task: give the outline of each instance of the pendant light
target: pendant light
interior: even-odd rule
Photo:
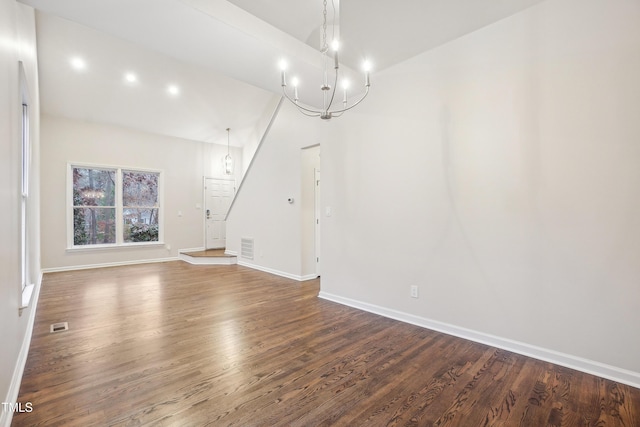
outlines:
[[[228,175],[232,174],[233,170],[233,164],[232,159],[230,155],[230,128],[226,129],[228,135],[227,154],[224,158],[224,171],[226,175]]]

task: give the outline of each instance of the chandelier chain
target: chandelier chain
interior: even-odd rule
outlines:
[[[328,50],[328,46],[326,33],[327,25],[327,0],[324,0],[323,5],[323,15],[322,36],[322,41],[321,52],[325,54]]]

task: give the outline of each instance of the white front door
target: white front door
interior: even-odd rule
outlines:
[[[205,197],[206,249],[226,248],[226,223],[225,219],[234,196],[235,188],[235,181],[227,179],[207,178],[205,181]]]

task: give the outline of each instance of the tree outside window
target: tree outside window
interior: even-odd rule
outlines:
[[[116,214],[115,197],[115,188],[116,170],[109,170],[78,168],[73,167],[73,205],[74,245],[112,244],[116,242],[116,235],[115,218]]]
[[[158,182],[159,174],[157,173],[130,171],[123,171],[123,229],[124,233],[123,238],[124,242],[133,242],[158,241],[159,234],[158,223]]]
[[[155,172],[109,168],[72,166],[73,246],[108,245],[117,245],[144,242],[159,242],[159,190],[160,172]]]

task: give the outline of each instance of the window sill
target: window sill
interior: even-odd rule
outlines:
[[[19,307],[21,310],[29,307],[33,294],[35,287],[34,283],[29,285],[25,286],[23,290],[22,291],[22,298],[20,307]]]
[[[109,251],[127,249],[157,248],[165,246],[165,242],[142,242],[138,243],[135,243],[103,245],[92,245],[69,247],[66,250],[66,252],[82,252],[105,251]]]

